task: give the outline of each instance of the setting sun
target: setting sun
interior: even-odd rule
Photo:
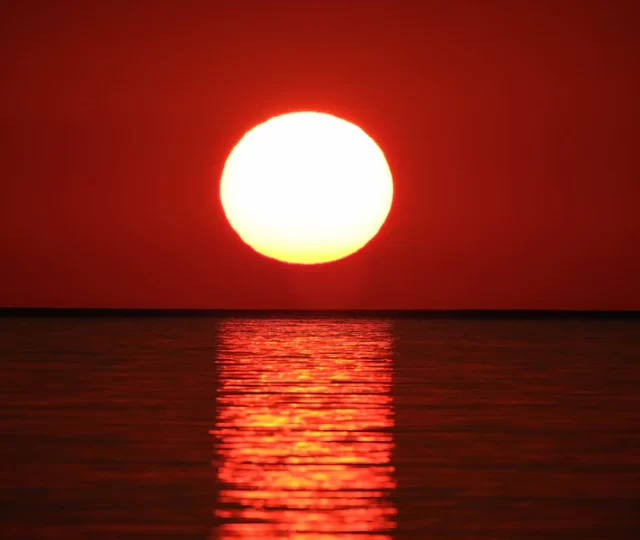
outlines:
[[[230,153],[223,171],[220,189],[222,206],[229,222],[244,242],[263,255],[289,263],[311,264],[335,261],[358,251],[376,235],[390,211],[393,194],[392,176],[384,154],[372,138],[356,125],[328,114],[313,112],[298,112],[274,117],[248,131]]]

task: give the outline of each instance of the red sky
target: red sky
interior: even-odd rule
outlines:
[[[633,2],[517,2],[385,1],[27,2],[6,0],[0,6],[0,136],[0,306],[234,308],[487,308],[640,309],[640,107],[638,10]],[[339,262],[315,267],[289,266],[262,257],[243,244],[226,223],[218,197],[219,176],[227,154],[246,130],[273,115],[302,109],[329,112],[359,124],[381,144],[394,174],[396,199],[380,235],[358,254]]]

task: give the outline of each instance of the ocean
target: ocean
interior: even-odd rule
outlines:
[[[479,539],[631,539],[640,537],[640,321],[596,319],[437,318],[333,315],[281,316],[0,317],[0,369],[2,396],[0,417],[0,538],[147,538],[361,540],[406,538]]]

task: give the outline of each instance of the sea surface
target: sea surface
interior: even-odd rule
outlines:
[[[355,540],[428,539],[640,539],[640,321],[575,320],[443,320],[372,317],[271,317],[178,317],[0,318],[0,538],[126,539],[130,538]]]

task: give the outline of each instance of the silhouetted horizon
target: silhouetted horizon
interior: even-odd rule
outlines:
[[[133,308],[21,307],[0,308],[0,317],[129,317],[240,317],[244,318],[321,317],[383,318],[454,319],[501,319],[505,320],[534,319],[584,319],[601,320],[605,319],[626,320],[640,320],[640,310],[564,310],[542,309],[225,309]]]

